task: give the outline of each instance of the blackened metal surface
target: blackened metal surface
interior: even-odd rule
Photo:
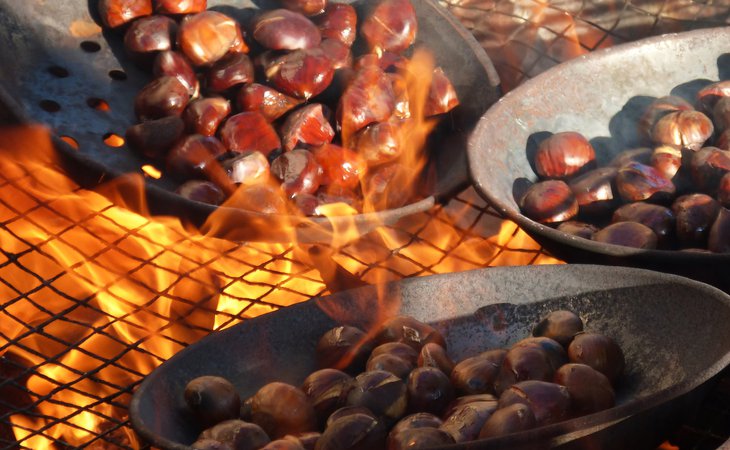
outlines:
[[[601,243],[572,236],[536,222],[521,214],[515,196],[515,189],[520,182],[533,182],[537,180],[529,155],[531,142],[543,132],[577,131],[586,136],[595,147],[599,164],[604,164],[622,150],[642,146],[638,133],[638,118],[651,100],[672,93],[694,101],[694,93],[707,84],[730,77],[730,55],[727,43],[730,38],[730,28],[715,28],[656,37],[595,52],[560,65],[528,81],[506,95],[482,117],[470,140],[468,151],[471,173],[477,189],[498,212],[517,223],[556,256],[571,262],[598,263],[637,266],[685,275],[714,284],[730,292],[730,278],[726,276],[730,263],[730,254],[706,254],[673,251],[643,250]]]
[[[730,320],[730,297],[714,288],[682,278],[634,269],[576,265],[496,268],[407,280],[389,285],[379,300],[375,288],[363,288],[309,301],[253,320],[208,337],[182,351],[151,374],[138,389],[129,408],[134,428],[153,445],[168,449],[187,449],[201,430],[186,413],[183,397],[184,385],[195,376],[222,375],[233,382],[244,399],[266,383],[277,380],[299,385],[307,374],[316,369],[314,351],[318,338],[328,329],[342,322],[371,330],[379,312],[406,314],[435,325],[446,337],[451,357],[457,360],[491,348],[506,347],[530,334],[532,327],[549,311],[563,308],[572,309],[584,319],[587,328],[616,338],[626,355],[627,371],[617,390],[618,406],[600,413],[519,434],[450,448],[600,448],[604,449],[653,448],[692,411],[710,384],[705,383],[730,363],[730,329],[724,325]]]
[[[69,1],[59,2],[2,0],[0,4],[0,59],[14,62],[0,66],[0,87],[12,101],[2,102],[0,110],[8,110],[21,120],[48,123],[58,135],[73,138],[79,145],[78,151],[59,141],[58,146],[71,163],[69,169],[86,187],[123,173],[141,173],[141,167],[152,162],[137,155],[126,147],[110,147],[103,140],[112,133],[123,136],[128,126],[134,123],[133,97],[152,77],[128,60],[122,47],[122,33],[100,29],[94,1]],[[436,200],[453,195],[468,184],[465,149],[467,137],[478,119],[499,97],[499,78],[487,55],[470,33],[452,16],[433,0],[414,2],[419,20],[419,32],[416,44],[430,48],[454,85],[463,104],[444,121],[430,141],[431,167],[435,171],[437,182],[425,194],[427,199],[387,211],[381,215],[361,215],[355,220],[363,232],[380,223],[392,223],[401,217],[429,209]],[[178,184],[164,175],[160,180],[148,179],[148,198],[153,213],[178,215],[199,224],[216,208],[187,200],[173,193]],[[264,228],[243,226],[232,238],[244,240],[288,240],[292,235],[275,230],[291,226],[291,220],[235,210],[233,220],[262,224]],[[247,24],[257,9],[274,7],[275,1],[209,1],[209,9],[223,11]],[[368,3],[347,1],[354,4],[361,13]],[[264,235],[260,229],[271,230]],[[107,106],[99,109],[100,101]],[[327,224],[323,219],[315,223]]]

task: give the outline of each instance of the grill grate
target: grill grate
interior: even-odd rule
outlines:
[[[99,195],[68,184],[48,183],[49,169],[0,160],[0,292],[4,301],[0,317],[0,448],[41,448],[51,441],[59,448],[134,448],[143,446],[130,431],[125,411],[132,392],[143,376],[175,352],[211,332],[329,291],[357,283],[390,280],[490,266],[557,262],[512,223],[502,221],[471,188],[446,203],[341,247],[330,256],[354,277],[342,272],[337,280],[322,280],[322,259],[301,246],[233,243],[191,235],[177,224],[138,216]],[[656,34],[729,23],[730,4],[711,0],[592,1],[562,0],[543,2],[528,0],[456,0],[443,2],[474,34],[496,64],[506,90],[560,62],[583,53]],[[682,450],[715,448],[730,435],[730,373],[726,373],[700,413],[671,438]],[[55,78],[70,75],[61,68],[50,69]],[[59,105],[46,103],[43,110],[52,111]],[[110,78],[123,78],[124,72],[114,72]],[[93,53],[92,41],[83,48]]]

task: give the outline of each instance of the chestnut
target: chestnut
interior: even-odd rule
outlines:
[[[165,16],[155,15],[153,16],[143,17],[131,23],[124,36],[124,46],[127,53],[137,62],[149,64],[152,56],[161,51],[168,51],[172,49],[177,28],[176,23],[171,19]]]
[[[399,186],[403,186],[413,182],[412,170],[399,162],[386,165],[371,169],[366,176],[363,188],[364,196],[370,211],[391,208],[397,208],[404,205],[408,202],[412,195],[405,189],[400,189]]]
[[[301,443],[293,440],[287,439],[279,439],[272,441],[259,450],[305,450]]]
[[[354,77],[340,97],[336,113],[338,124],[341,130],[342,140],[346,147],[350,145],[350,140],[357,131],[372,123],[383,122],[389,119],[395,109],[395,97],[392,85],[388,76],[378,66],[368,66],[362,68],[355,73]]]
[[[585,167],[595,165],[595,152],[589,141],[582,134],[575,132],[561,132],[548,137],[539,144],[535,157],[535,168],[538,175],[544,178],[565,178],[575,174]]]
[[[489,393],[494,393],[494,383],[507,352],[503,350],[492,350],[473,357],[467,358],[461,361],[455,365],[450,377],[452,383],[457,392],[462,395]]]
[[[125,140],[131,148],[139,152],[143,155],[149,158],[158,158],[163,157],[167,152],[183,135],[185,128],[183,120],[177,116],[169,116],[158,119],[151,120],[130,126],[127,130],[125,136]]]
[[[685,247],[705,247],[710,229],[718,214],[720,207],[719,203],[707,194],[690,194],[677,198],[673,204],[672,209],[676,217],[676,234],[681,244]]]
[[[725,150],[715,147],[705,147],[692,155],[691,166],[692,179],[701,191],[713,194],[717,189],[722,178],[726,173],[730,173],[730,150]]]
[[[330,84],[334,77],[334,67],[333,62],[325,52],[319,47],[297,50],[276,58],[266,69],[266,77],[277,89],[288,95],[302,99],[307,100],[323,92]]]
[[[446,348],[446,343],[445,339],[441,333],[431,326],[410,316],[396,316],[383,323],[375,340],[380,343],[395,342],[399,342],[404,343],[410,346],[418,352],[422,346],[429,342],[434,342]]]
[[[386,73],[390,79],[394,94],[395,100],[395,105],[393,115],[394,118],[404,120],[412,117],[411,104],[408,81],[401,73]],[[432,85],[434,92],[434,102],[438,102],[438,97],[442,99],[446,98],[447,104],[455,100],[458,104],[458,99],[455,92],[447,94],[448,88],[440,93],[444,94],[439,97],[438,89]],[[434,115],[433,111],[428,112],[425,110],[424,115]],[[429,90],[429,97],[431,94],[431,90]],[[429,108],[427,104],[425,108]]]
[[[606,376],[613,385],[623,373],[625,366],[625,360],[623,352],[619,345],[610,337],[597,333],[591,333],[585,332],[576,335],[568,348],[568,355],[571,362],[585,364],[600,372]]]
[[[201,180],[188,180],[177,188],[176,193],[186,199],[213,205],[220,205],[225,199],[225,194],[219,186],[209,181]]]
[[[599,228],[591,224],[578,221],[573,220],[560,223],[556,229],[567,234],[579,237],[586,239],[591,239],[595,232],[599,231]]]
[[[371,358],[384,354],[392,355],[406,361],[415,367],[418,357],[418,352],[411,346],[402,342],[386,342],[386,343],[379,345],[373,349],[370,355]]]
[[[574,217],[578,212],[579,207],[577,200],[570,187],[563,180],[549,180],[536,183],[529,188],[520,201],[520,207],[523,213],[528,217],[538,222],[545,223],[553,223],[565,221]]]
[[[564,364],[568,362],[568,357],[564,346],[555,340],[544,336],[538,336],[536,337],[529,337],[521,340],[514,344],[511,348],[524,347],[530,347],[539,349],[544,351],[553,370],[555,370]]]
[[[399,122],[390,120],[392,121],[374,123],[367,126],[358,132],[353,139],[353,146],[366,162],[369,166],[373,166],[393,161],[400,156],[402,147],[402,129]]]
[[[454,389],[450,382],[449,377],[439,369],[434,367],[419,367],[410,372],[406,385],[408,393],[408,409],[412,412],[428,412],[436,415],[441,414],[454,398]]]
[[[367,166],[359,154],[349,149],[332,144],[325,144],[314,149],[313,152],[315,158],[322,169],[322,178],[321,183],[324,185],[336,185],[346,189],[354,189],[358,187],[361,179],[365,174]]]
[[[663,145],[655,148],[651,158],[651,166],[655,168],[664,178],[671,180],[673,179],[682,166],[682,151],[672,146]]]
[[[730,96],[730,80],[724,80],[707,85],[698,92],[696,96],[697,101],[703,110],[707,112],[711,112],[716,104],[721,98]]]
[[[723,132],[730,127],[730,97],[721,97],[715,105],[712,112],[712,117],[715,129],[719,133]]]
[[[715,141],[715,146],[724,150],[730,150],[730,129],[726,129],[726,130],[719,134]]]
[[[306,145],[315,147],[330,143],[334,137],[335,133],[326,116],[327,112],[325,105],[317,103],[311,103],[290,113],[285,120],[280,129],[281,133],[282,145],[285,151],[290,151],[299,146]]]
[[[389,435],[388,440],[387,450],[412,450],[432,448],[435,446],[439,446],[453,444],[454,440],[450,434],[443,430],[433,427],[421,427],[423,428],[408,429],[395,434]]]
[[[195,450],[234,450],[228,443],[224,443],[220,441],[212,439],[199,439],[190,446]]]
[[[652,138],[653,142],[674,147],[678,149],[684,149],[694,151],[698,151],[713,134],[714,128],[712,121],[700,111],[691,111],[678,111],[669,113],[658,120],[653,129],[652,134]]]
[[[618,194],[614,191],[613,182],[618,172],[617,168],[611,167],[604,167],[589,171],[575,178],[568,183],[578,203],[581,213],[586,214],[599,214],[605,212],[614,207],[615,203],[618,198]]]
[[[638,222],[652,229],[656,235],[659,243],[666,245],[674,235],[674,231],[676,223],[675,215],[671,209],[663,206],[647,203],[637,202],[627,204],[615,210],[612,219],[612,223],[623,222]]]
[[[534,414],[531,409],[527,404],[516,403],[509,406],[497,409],[484,424],[478,436],[481,439],[505,435],[528,430],[536,426],[536,419]]]
[[[99,0],[98,5],[98,10],[102,23],[109,28],[116,28],[129,22],[139,17],[147,16],[151,15],[153,11],[152,4],[152,0]]]
[[[286,195],[292,198],[297,195],[302,194],[312,194],[319,188],[322,174],[322,168],[317,162],[313,154],[307,150],[301,149],[297,149],[283,154],[274,160],[271,164],[271,172],[275,177],[281,181],[281,185]]]
[[[409,0],[380,0],[372,12],[363,22],[360,32],[371,50],[378,52],[384,51],[401,52],[409,48],[413,43],[417,33],[418,23],[414,7]]]
[[[394,435],[406,430],[421,428],[438,428],[443,422],[439,417],[433,414],[425,412],[417,412],[404,417],[395,424],[391,430],[389,438]]]
[[[286,95],[270,87],[255,83],[251,83],[242,87],[239,91],[236,98],[239,108],[243,111],[253,111],[258,112],[271,122],[277,119],[292,109],[301,102],[299,100]]]
[[[188,135],[181,140],[171,149],[167,155],[166,161],[167,171],[174,176],[185,181],[192,178],[200,178],[206,176],[217,164],[216,158],[225,153],[225,149],[220,141],[214,137],[198,135]]]
[[[331,423],[322,434],[315,447],[315,450],[372,450],[384,448],[387,434],[386,428],[379,419],[373,417],[365,414],[353,414],[339,419]]]
[[[330,2],[326,7],[323,13],[314,19],[324,39],[335,39],[351,47],[356,38],[357,18],[357,14],[353,6],[349,4]]]
[[[654,149],[647,147],[640,147],[623,151],[614,157],[609,164],[612,167],[619,168],[629,163],[635,162],[647,165],[651,165],[651,159]]]
[[[334,328],[324,333],[317,343],[316,350],[317,359],[319,367],[324,368],[330,367],[335,368],[349,372],[358,372],[363,369],[369,354],[373,348],[365,333],[357,327],[344,325]]]
[[[450,376],[455,364],[448,355],[445,349],[439,344],[432,342],[426,344],[422,347],[418,357],[417,365],[420,367],[433,367],[437,368],[443,372],[448,376]]]
[[[233,18],[216,11],[208,10],[195,14],[184,16],[178,31],[178,44],[180,49],[195,66],[205,66],[213,64],[224,56],[230,51],[243,46],[242,51],[246,51],[240,26]]]
[[[576,313],[566,310],[557,310],[551,312],[536,325],[532,332],[533,336],[543,336],[554,340],[566,348],[569,345],[575,335],[583,330],[584,326],[582,319]]]
[[[661,202],[673,197],[676,191],[676,186],[653,167],[633,162],[624,165],[620,168],[616,177],[616,183],[618,191],[622,199],[628,202],[642,201],[647,200]]]
[[[270,438],[259,425],[235,419],[231,419],[220,423],[211,428],[204,431],[199,437],[198,441],[209,439],[216,440],[228,445],[234,449],[259,449],[270,442]]]
[[[455,89],[451,82],[441,67],[437,67],[433,71],[431,83],[424,108],[424,115],[428,117],[447,113],[457,107],[460,103]]]
[[[251,83],[254,79],[254,69],[253,64],[250,59],[245,53],[235,52],[227,55],[217,61],[207,70],[206,77],[206,86],[209,91],[215,93],[223,93],[232,89],[242,84]]]
[[[349,375],[339,370],[330,368],[325,368],[314,372],[307,376],[301,385],[301,389],[309,398],[316,412],[320,424],[324,424],[329,416],[336,410],[345,405],[346,400],[353,378]]]
[[[226,420],[238,417],[240,402],[240,398],[234,386],[224,378],[216,376],[202,376],[193,379],[185,386],[184,395],[186,404],[202,427],[206,428]]]
[[[708,241],[708,249],[713,252],[718,253],[730,253],[730,210],[724,207],[721,207],[715,221],[710,230]]]
[[[283,6],[288,9],[309,16],[317,15],[323,12],[328,4],[328,0],[280,0]]]
[[[288,435],[284,436],[283,440],[290,440],[300,444],[304,450],[314,450],[317,442],[321,436],[321,432],[305,432],[303,433],[299,433],[295,435]]]
[[[719,184],[717,198],[721,205],[727,208],[730,208],[730,173],[726,173],[722,178]]]
[[[571,363],[563,365],[555,374],[555,383],[565,386],[567,389],[571,399],[571,408],[574,416],[581,416],[604,410],[614,406],[615,402],[615,394],[609,379],[602,373],[585,364],[579,364]]]
[[[536,380],[551,381],[554,374],[554,369],[545,351],[540,348],[532,346],[517,346],[510,349],[506,354],[504,360],[497,376],[494,382],[494,391],[498,395],[517,382],[528,380]]]
[[[384,353],[376,355],[371,355],[366,364],[366,371],[380,370],[389,372],[402,379],[406,379],[411,372],[415,368],[415,364],[412,362],[392,354]]]
[[[197,97],[199,93],[199,81],[191,64],[183,54],[175,51],[162,51],[156,57],[153,63],[153,75],[158,78],[165,76],[171,76],[176,78],[186,87],[191,98]]]
[[[317,418],[314,408],[305,393],[301,390],[291,385],[280,382],[272,382],[260,388],[252,398],[252,421],[262,427],[270,437],[275,439],[290,434],[311,431],[315,431],[317,426]]]
[[[222,141],[227,149],[236,152],[255,151],[259,151],[267,156],[275,150],[281,147],[281,142],[279,137],[272,125],[268,122],[264,116],[257,112],[244,112],[229,117],[220,129],[220,136]]]
[[[661,118],[671,112],[680,111],[687,111],[694,110],[693,106],[681,97],[671,95],[658,98],[651,103],[640,119],[639,124],[640,133],[647,138],[651,139],[654,126]]]
[[[466,442],[476,439],[485,423],[498,407],[493,401],[467,403],[455,409],[449,416],[444,419],[444,423],[440,427],[440,429],[450,434],[456,443]]]
[[[406,385],[401,379],[389,372],[383,371],[368,371],[356,376],[346,402],[350,406],[363,406],[369,409],[387,425],[393,424],[403,417],[406,411],[408,398]]]
[[[177,78],[170,76],[163,76],[152,81],[142,88],[134,99],[134,108],[135,114],[140,121],[151,120],[173,115],[177,116],[181,115],[188,103],[190,96],[188,90]]]
[[[276,9],[261,13],[253,22],[253,38],[267,49],[276,50],[293,50],[317,47],[321,41],[320,31],[314,23],[300,13],[285,9]]]
[[[156,10],[158,13],[175,15],[184,14],[190,14],[199,13],[207,9],[207,0],[153,0],[156,6]]]
[[[221,161],[221,165],[226,172],[230,181],[236,184],[252,185],[266,182],[269,178],[270,168],[268,160],[261,152],[253,151],[254,152],[235,153],[230,157],[226,158]]]
[[[498,405],[500,409],[516,404],[524,404],[530,407],[535,417],[537,425],[540,426],[560,422],[568,418],[570,410],[570,396],[566,387],[550,382],[534,380],[520,382],[512,386],[503,392],[499,399]]]
[[[600,230],[593,235],[593,240],[599,242],[643,249],[656,249],[658,242],[658,238],[652,229],[647,226],[637,222],[620,222],[611,224]]]
[[[319,47],[331,60],[333,69],[337,70],[342,69],[349,69],[352,65],[352,53],[349,46],[335,39],[325,39],[320,43]]]
[[[214,136],[220,124],[227,118],[231,111],[231,106],[229,101],[222,97],[209,97],[207,98],[198,98],[189,103],[184,112],[183,117],[186,126],[189,132],[206,136]]]
[[[287,203],[279,188],[265,184],[255,184],[253,185],[242,185],[236,189],[232,196],[227,200],[226,205],[233,207],[264,214],[285,214],[287,211]]]
[[[373,418],[377,418],[375,414],[368,408],[363,406],[344,406],[337,409],[328,417],[325,425],[325,429],[332,425],[336,421],[344,417],[345,417],[357,414],[362,414],[367,415]]]
[[[448,405],[443,414],[443,417],[448,417],[463,406],[470,403],[481,403],[483,402],[492,403],[495,408],[498,401],[497,397],[491,394],[473,394],[471,395],[464,395],[456,398]]]

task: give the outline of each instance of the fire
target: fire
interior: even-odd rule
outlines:
[[[281,230],[258,230],[262,233],[279,231],[285,243],[253,242],[237,240],[241,228],[256,223],[241,223],[232,208],[220,208],[199,231],[173,217],[147,217],[143,194],[144,178],[141,174],[116,179],[93,191],[80,188],[59,168],[47,129],[38,126],[1,130],[0,143],[4,156],[0,161],[0,215],[0,247],[5,260],[0,269],[4,302],[0,324],[0,355],[16,358],[30,375],[21,380],[28,395],[13,397],[12,429],[20,445],[36,449],[90,444],[105,429],[104,440],[136,448],[140,444],[125,425],[125,408],[134,387],[148,373],[181,349],[215,331],[324,293],[365,283],[378,284],[407,277],[459,271],[492,265],[554,263],[558,261],[540,253],[539,247],[513,224],[473,211],[484,203],[469,189],[448,205],[404,219],[396,226],[382,226],[364,236],[355,220],[355,210],[344,204],[325,205],[320,212],[331,219],[332,227],[300,217],[281,224]],[[408,98],[416,105],[414,117],[405,131],[410,146],[403,152],[414,177],[424,162],[424,141],[433,125],[421,112],[428,90],[428,77],[411,76]],[[432,73],[434,63],[427,54],[416,52],[414,73]],[[301,240],[301,224],[309,225],[306,233],[322,237],[315,242]],[[158,173],[153,166],[146,166],[143,173],[154,178]],[[379,209],[379,204],[368,204],[365,211]],[[416,185],[411,178],[398,187]]]

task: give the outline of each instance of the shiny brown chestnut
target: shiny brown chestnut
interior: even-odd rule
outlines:
[[[599,228],[591,224],[583,222],[571,220],[571,221],[564,222],[557,226],[557,230],[567,234],[579,237],[586,239],[591,239],[595,232],[599,231]]]
[[[314,156],[310,151],[302,149],[298,149],[285,153],[275,159],[271,164],[271,173],[282,182],[281,186],[286,195],[292,198],[297,195],[302,194],[311,194],[317,191],[321,183],[322,169]]]
[[[252,34],[255,40],[264,47],[271,50],[296,50],[317,47],[321,41],[321,33],[315,24],[301,13],[285,9],[274,9],[262,13],[254,20]]]
[[[716,132],[720,133],[724,131],[730,127],[730,97],[723,97],[716,103],[712,111],[712,118]]]
[[[409,345],[418,352],[422,346],[429,342],[434,342],[446,348],[446,341],[443,335],[437,330],[431,326],[410,316],[401,316],[392,317],[383,323],[376,337],[376,341],[382,344],[389,342],[400,342]]]
[[[457,393],[461,395],[485,394],[494,394],[494,383],[499,372],[507,352],[504,350],[492,350],[480,354],[476,356],[464,359],[456,364],[450,376],[451,381]]]
[[[399,163],[394,163],[381,166],[369,171],[365,179],[363,190],[366,203],[369,210],[381,210],[391,208],[396,208],[405,205],[413,194],[406,189],[398,188],[404,186],[413,181],[412,170],[404,165]]]
[[[694,107],[684,99],[677,96],[671,95],[658,98],[651,103],[641,117],[639,123],[639,129],[642,135],[649,139],[651,139],[654,126],[661,118],[671,112],[680,111],[685,111],[694,110]]]
[[[448,355],[445,349],[439,344],[432,342],[426,344],[422,347],[418,357],[417,365],[420,367],[433,367],[437,368],[443,372],[449,377],[455,365],[455,363]]]
[[[193,98],[198,96],[199,91],[199,82],[195,72],[187,58],[181,53],[173,51],[163,51],[157,55],[153,63],[153,73],[155,77],[170,76],[177,78],[188,90],[189,95]]]
[[[371,355],[366,364],[366,371],[387,371],[400,378],[405,380],[415,367],[414,363],[399,357],[392,354],[380,354],[378,355]]]
[[[651,157],[653,153],[653,148],[645,147],[639,147],[637,148],[629,149],[621,152],[612,159],[609,165],[613,167],[619,168],[629,163],[635,162],[647,165],[651,165]]]
[[[348,46],[352,46],[356,38],[357,20],[357,12],[351,4],[329,2],[322,14],[314,19],[320,31],[323,38],[336,39]]]
[[[727,208],[730,208],[730,173],[726,173],[720,181],[718,189],[717,198],[721,205]]]
[[[317,442],[321,436],[321,432],[307,432],[303,433],[299,433],[295,435],[288,435],[284,436],[283,440],[290,440],[300,444],[303,448],[303,450],[314,450]]]
[[[568,362],[568,357],[565,348],[560,343],[553,339],[543,336],[535,336],[533,337],[528,337],[519,341],[512,346],[512,348],[523,347],[530,347],[539,349],[545,352],[548,359],[553,370],[555,370],[564,364]]]
[[[708,241],[708,249],[713,252],[718,253],[730,253],[730,210],[722,206],[710,230]]]
[[[551,381],[554,374],[554,370],[545,351],[540,348],[529,346],[530,347],[513,347],[507,353],[497,376],[494,382],[494,392],[499,395],[515,383],[527,380],[534,380]]]
[[[322,179],[321,183],[324,185],[336,185],[344,188],[351,189],[357,188],[361,179],[365,174],[367,167],[365,163],[359,154],[349,149],[332,144],[326,144],[314,149],[313,153],[317,161],[322,168]]]
[[[288,96],[270,87],[256,83],[251,83],[242,87],[239,91],[236,98],[238,106],[244,112],[249,111],[258,112],[271,122],[279,118],[299,104],[301,100]]]
[[[683,247],[705,247],[710,229],[718,214],[720,207],[719,203],[709,195],[698,193],[679,197],[671,206],[676,218],[676,235]]]
[[[371,358],[384,354],[389,354],[404,360],[415,367],[418,357],[418,352],[411,346],[402,342],[386,342],[375,347],[372,351],[370,355]]]
[[[217,11],[209,10],[186,16],[181,22],[178,32],[178,45],[181,50],[195,66],[211,65],[233,50],[240,50],[244,52],[248,50],[245,46],[241,29],[237,21],[230,17]]]
[[[535,157],[535,168],[538,175],[544,178],[565,178],[576,174],[582,169],[590,167],[595,164],[595,151],[589,141],[582,134],[575,132],[560,132],[548,137],[539,144]]]
[[[131,148],[139,152],[143,155],[149,158],[163,158],[168,151],[184,135],[185,127],[183,120],[177,116],[169,116],[160,119],[152,120],[133,125],[128,128],[125,135],[125,140]]]
[[[231,106],[229,101],[222,97],[209,97],[205,98],[198,98],[189,103],[184,112],[182,117],[189,132],[206,136],[214,136],[220,124],[227,118],[231,111]]]
[[[713,83],[706,86],[699,91],[696,96],[697,101],[703,110],[707,112],[711,112],[718,101],[724,97],[730,97],[730,80],[725,80]]]
[[[203,376],[192,379],[186,386],[184,392],[185,403],[203,428],[207,428],[225,420],[237,418],[241,400],[235,388],[230,381],[218,376]]]
[[[236,152],[255,151],[259,151],[268,156],[272,152],[281,147],[281,142],[278,135],[272,125],[268,122],[264,116],[257,112],[245,112],[230,116],[220,129],[220,136],[222,141],[227,149]]]
[[[357,372],[363,369],[370,353],[373,348],[372,343],[368,340],[366,335],[363,331],[356,327],[344,325],[339,326],[327,331],[319,340],[316,347],[316,354],[319,367],[324,368],[336,368],[350,373]]]
[[[323,12],[328,5],[328,0],[280,0],[283,7],[296,12],[309,16],[317,15]]]
[[[634,162],[626,164],[620,168],[616,177],[616,183],[617,189],[622,199],[628,202],[632,202],[648,200],[660,202],[665,201],[673,197],[676,192],[676,188],[672,181],[667,179],[658,171],[652,167]]]
[[[301,389],[308,397],[313,406],[318,418],[320,425],[324,425],[328,417],[336,410],[345,405],[348,393],[353,380],[351,376],[339,370],[330,368],[324,368],[316,371],[307,376],[301,385]]]
[[[190,96],[188,90],[177,78],[169,76],[163,76],[152,81],[142,88],[135,98],[134,103],[135,114],[140,121],[156,119],[168,116],[177,116],[181,115],[188,103]]]
[[[98,5],[98,11],[103,24],[109,28],[115,28],[130,22],[136,18],[151,15],[153,11],[152,4],[152,0],[99,0]]]
[[[281,190],[277,187],[266,184],[255,184],[253,185],[242,185],[237,188],[231,197],[227,200],[226,205],[235,208],[256,212],[263,214],[285,214],[287,211],[287,205],[286,200],[282,194]]]
[[[406,383],[408,394],[408,409],[412,412],[427,412],[437,415],[441,414],[454,398],[454,389],[450,382],[449,377],[436,367],[416,367],[409,375]]]
[[[207,0],[154,0],[155,8],[158,13],[175,15],[182,14],[192,14],[201,12],[207,10]]]
[[[349,69],[352,65],[352,54],[350,47],[335,39],[323,39],[319,46],[319,48],[331,59],[333,69],[337,70],[342,69]]]
[[[618,194],[614,189],[614,181],[618,172],[616,168],[609,166],[595,169],[578,176],[570,181],[569,185],[578,203],[581,214],[602,214],[613,208],[618,198]]]
[[[288,439],[282,439],[284,438],[272,441],[259,450],[306,450],[300,442],[299,442]]]
[[[176,22],[166,16],[154,15],[153,16],[143,17],[131,23],[124,36],[124,47],[126,51],[135,61],[145,64],[149,64],[156,53],[163,51],[167,51],[172,49],[177,30],[177,26]]]
[[[730,173],[730,150],[725,150],[715,147],[705,147],[692,155],[691,166],[691,171],[692,179],[699,189],[710,194],[714,194],[718,187],[722,178],[726,173]]]
[[[190,446],[195,450],[234,450],[229,444],[221,442],[217,440],[211,439],[199,439]]]
[[[322,49],[317,47],[306,49],[296,50],[275,58],[265,69],[267,79],[279,90],[288,95],[302,99],[307,100],[323,92],[330,84],[334,77],[334,66],[332,61]]]
[[[424,115],[428,117],[447,113],[455,108],[460,104],[459,99],[455,89],[450,80],[441,67],[438,67],[433,70],[431,84],[424,108]]]
[[[472,394],[470,395],[463,395],[457,398],[453,401],[448,406],[444,412],[443,417],[448,417],[458,410],[463,406],[470,403],[481,403],[483,402],[492,403],[492,406],[496,407],[498,401],[497,397],[491,394]]]
[[[674,147],[665,145],[662,145],[655,148],[651,158],[651,166],[655,168],[663,177],[669,180],[673,179],[682,166],[682,151]]]
[[[389,119],[395,108],[395,97],[392,85],[388,76],[377,66],[367,66],[357,71],[353,79],[340,97],[337,109],[337,122],[341,130],[342,141],[346,146],[350,146],[350,140],[357,131],[372,123],[383,122]]]
[[[328,417],[325,425],[325,429],[332,425],[336,421],[344,417],[350,416],[356,414],[364,414],[369,416],[373,418],[377,418],[375,414],[368,408],[363,406],[344,406],[337,409]]]
[[[381,420],[365,414],[353,414],[341,418],[331,423],[322,434],[315,447],[315,450],[357,450],[380,449],[384,448],[387,435],[387,431]]]
[[[609,225],[600,230],[593,235],[593,241],[642,249],[656,249],[658,242],[658,238],[652,229],[645,225],[635,222],[617,222]]]
[[[232,183],[247,185],[251,185],[264,183],[269,180],[270,166],[267,158],[261,152],[253,151],[254,152],[235,153],[231,156],[223,159],[220,164],[227,174]]]
[[[352,384],[352,389],[348,392],[347,405],[352,406],[362,406],[367,408],[384,421],[385,425],[392,425],[405,415],[408,400],[406,384],[401,379],[389,372],[383,371],[368,371],[356,376]]]
[[[166,159],[167,172],[183,180],[208,176],[217,165],[217,158],[225,153],[225,148],[219,140],[213,137],[198,135],[188,135],[176,144],[169,152]]]
[[[426,449],[446,445],[453,444],[454,440],[450,434],[443,430],[433,427],[423,427],[421,428],[405,430],[394,435],[389,435],[387,450],[411,450]]]
[[[538,222],[547,223],[555,223],[569,220],[577,215],[579,208],[576,198],[568,184],[561,180],[548,180],[536,183],[529,188],[520,201],[520,207],[523,213],[528,217]]]
[[[488,418],[494,413],[497,408],[497,404],[492,401],[478,401],[464,404],[454,410],[444,419],[444,423],[440,427],[440,429],[447,432],[453,438],[456,443],[467,442],[476,439]]]
[[[243,84],[249,83],[254,80],[254,69],[253,64],[250,59],[245,53],[235,52],[227,55],[214,63],[208,70],[206,74],[206,87],[208,91],[216,93],[222,93]]]
[[[225,194],[219,186],[209,181],[203,180],[188,180],[176,189],[176,193],[186,199],[213,205],[221,205],[225,199]]]
[[[699,150],[712,135],[714,130],[713,122],[704,114],[698,111],[675,111],[667,114],[657,121],[652,131],[652,139],[655,143],[674,147],[680,149],[695,151]]]
[[[418,412],[406,416],[397,422],[390,431],[389,437],[409,429],[426,428],[438,428],[443,422],[439,417],[433,414],[425,412]]]
[[[570,396],[566,387],[554,383],[534,380],[520,382],[512,386],[508,389],[500,396],[498,405],[500,409],[516,404],[524,404],[530,407],[534,414],[538,426],[561,422],[569,417],[570,409]]]
[[[555,373],[555,383],[565,386],[570,394],[571,404],[571,409],[574,416],[580,416],[589,414],[613,407],[615,403],[615,394],[610,381],[604,374],[587,365],[571,363],[563,366]]]
[[[415,40],[418,28],[418,23],[414,7],[409,0],[380,0],[370,15],[364,19],[360,32],[371,50],[381,51],[402,52],[411,46]]]
[[[484,424],[480,432],[478,437],[482,439],[510,434],[527,430],[534,428],[536,424],[535,416],[530,407],[525,404],[517,403],[506,407],[497,409]]]
[[[536,325],[532,332],[533,336],[541,337],[546,337],[554,340],[566,348],[577,333],[583,331],[584,325],[582,320],[577,314],[572,311],[564,310],[557,310],[551,312]]]
[[[606,376],[611,383],[616,383],[620,376],[623,374],[625,366],[625,358],[622,350],[615,340],[610,337],[597,333],[584,332],[576,335],[568,348],[568,355],[571,362],[576,363],[584,364],[589,366]]]
[[[252,421],[262,427],[270,437],[276,439],[288,434],[293,434],[310,431],[316,431],[317,423],[317,417],[315,411],[306,394],[295,386],[280,382],[272,382],[260,388],[252,398]]]
[[[285,151],[290,151],[297,147],[303,145],[315,147],[324,145],[330,143],[334,137],[335,133],[327,118],[327,114],[326,107],[319,103],[311,103],[294,111],[288,115],[280,128],[280,132],[282,141],[282,145]]]
[[[625,222],[638,222],[652,229],[658,238],[658,243],[662,245],[668,244],[673,237],[676,224],[676,219],[673,211],[669,208],[663,206],[641,202],[637,202],[624,205],[615,210],[612,219],[612,223]]]
[[[211,428],[206,430],[200,435],[199,440],[208,439],[212,439],[228,445],[233,449],[246,448],[261,448],[270,442],[270,438],[259,425],[235,419],[231,419],[220,423]]]
[[[399,121],[389,121],[370,124],[358,132],[353,140],[353,148],[355,148],[369,166],[373,166],[382,164],[393,161],[400,156],[402,149],[402,133]]]

